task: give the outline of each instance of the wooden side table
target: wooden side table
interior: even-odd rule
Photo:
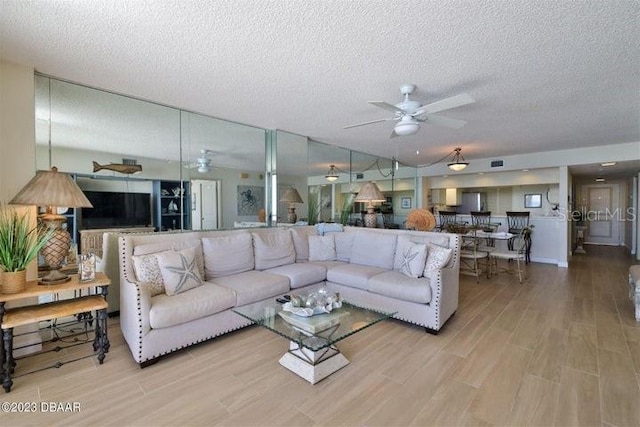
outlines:
[[[93,349],[98,352],[97,357],[101,365],[110,346],[107,331],[107,303],[106,298],[111,280],[103,273],[98,272],[94,281],[80,282],[77,275],[71,275],[71,280],[65,283],[56,285],[39,285],[37,281],[29,281],[24,292],[12,294],[0,294],[0,324],[3,335],[0,341],[0,376],[4,390],[9,392],[13,383],[11,376],[16,365],[13,356],[13,327],[89,312],[95,310],[97,319],[95,329],[95,338],[93,342]],[[100,295],[77,296],[73,298],[46,303],[24,306],[5,310],[5,303],[31,297],[56,294],[67,291],[80,291],[92,288],[100,288]]]

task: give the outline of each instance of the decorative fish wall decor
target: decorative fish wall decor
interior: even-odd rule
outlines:
[[[94,161],[93,162],[93,171],[97,172],[101,170],[109,170],[120,173],[125,174],[134,174],[138,173],[142,171],[142,165],[134,164],[136,163],[126,164],[127,163],[119,164],[112,163],[105,165],[101,165]]]

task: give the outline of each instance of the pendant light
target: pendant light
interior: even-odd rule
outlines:
[[[461,148],[457,146],[452,153],[453,154],[451,160],[447,165],[451,170],[456,171],[461,171],[466,168],[470,164],[464,158],[461,153]]]

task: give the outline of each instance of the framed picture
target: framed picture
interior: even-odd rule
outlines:
[[[541,194],[525,194],[524,199],[524,207],[527,208],[541,208],[542,206],[542,201]]]
[[[404,209],[410,209],[411,207],[411,197],[401,197],[401,208]]]

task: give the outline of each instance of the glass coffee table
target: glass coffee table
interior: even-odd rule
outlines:
[[[297,316],[289,312],[284,312],[281,304],[274,299],[267,300],[233,309],[234,312],[269,330],[290,340],[289,349],[279,360],[280,364],[303,378],[312,384],[317,383],[348,364],[349,362],[336,346],[337,342],[381,321],[393,316],[395,312],[385,311],[379,311],[363,308],[344,302],[340,308],[335,308],[329,313],[307,317]]]

